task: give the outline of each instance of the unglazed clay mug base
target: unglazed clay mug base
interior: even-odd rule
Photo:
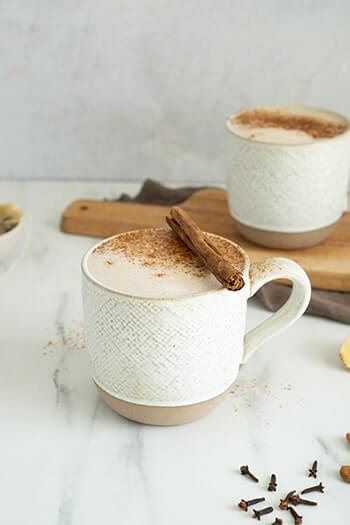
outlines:
[[[324,109],[305,106],[280,105],[264,107],[256,109],[277,110],[293,114],[337,119],[348,128],[342,133],[330,138],[315,139],[310,142],[294,144],[261,142],[240,136],[233,129],[231,122],[235,115],[231,116],[226,123],[226,156],[227,188],[230,213],[239,232],[246,238],[256,244],[266,247],[284,249],[296,249],[309,247],[320,243],[328,237],[341,217],[345,209],[350,163],[350,140],[349,121],[342,115]]]
[[[276,249],[287,250],[293,250],[307,248],[321,243],[330,235],[335,228],[337,223],[333,224],[329,226],[308,232],[292,233],[285,233],[262,230],[257,228],[253,228],[245,225],[234,219],[236,227],[240,234],[247,239],[257,245]]]
[[[140,423],[159,426],[170,426],[184,424],[200,418],[206,415],[218,406],[218,405],[228,394],[231,389],[231,386],[224,392],[215,397],[203,402],[187,405],[170,407],[156,406],[151,406],[128,402],[111,395],[98,385],[95,386],[106,403],[111,408],[120,415],[126,418]]]
[[[247,254],[231,241],[227,241],[239,250],[244,261],[243,275],[246,283],[242,289],[234,292],[222,288],[171,298],[140,297],[119,292],[100,283],[89,271],[88,260],[90,255],[101,243],[92,248],[84,257],[82,262],[84,319],[86,340],[93,379],[101,396],[111,408],[124,417],[143,423],[155,425],[173,425],[186,423],[207,414],[226,396],[238,373],[241,364],[246,362],[260,345],[295,322],[304,312],[310,300],[310,283],[303,269],[294,262],[284,258],[274,258],[251,265]],[[293,282],[292,292],[286,304],[262,323],[245,335],[246,313],[247,300],[264,284],[275,279],[287,279]]]

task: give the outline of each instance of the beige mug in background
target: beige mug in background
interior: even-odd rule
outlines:
[[[350,163],[350,141],[349,120],[337,113],[319,108],[295,105],[281,105],[255,108],[260,110],[277,111],[292,115],[329,119],[342,124],[344,128],[343,132],[335,136],[327,138],[316,138],[308,142],[294,144],[263,142],[239,135],[235,130],[234,119],[239,113],[230,117],[226,123],[226,154],[227,188],[230,212],[240,233],[249,240],[257,244],[273,248],[288,249],[304,248],[322,242],[330,233],[345,211]]]

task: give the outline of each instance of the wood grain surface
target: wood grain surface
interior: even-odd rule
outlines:
[[[221,235],[235,241],[247,251],[252,261],[260,260],[271,256],[283,256],[293,259],[301,265],[309,276],[313,287],[332,290],[345,291],[350,291],[350,213],[345,213],[328,239],[323,243],[308,249],[288,251],[264,248],[254,245],[240,236],[236,229],[228,210],[226,191],[219,189],[204,189],[197,192],[181,205],[188,212],[203,230]],[[150,227],[166,227],[165,218],[169,208],[165,206],[151,205],[123,202],[109,202],[90,200],[77,200],[70,204],[64,211],[61,221],[61,230],[65,232],[98,237],[108,237],[117,233],[134,229]]]

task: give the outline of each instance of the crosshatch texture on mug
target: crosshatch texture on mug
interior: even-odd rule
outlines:
[[[233,293],[223,289],[178,299],[161,300],[141,299],[122,295],[102,288],[83,276],[83,297],[87,345],[93,377],[97,384],[111,394],[121,399],[135,403],[163,406],[173,406],[191,404],[210,399],[225,391],[236,377],[242,358],[246,311],[246,304],[249,292],[249,279],[244,289]]]
[[[226,157],[227,183],[230,211],[233,217],[245,225],[263,230],[294,233],[318,229],[336,222],[345,210],[345,198],[347,189],[350,158],[350,131],[331,139],[322,139],[311,143],[294,145],[261,143],[240,137],[233,133],[227,124],[226,139]]]

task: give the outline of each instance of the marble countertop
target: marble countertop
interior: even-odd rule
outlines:
[[[32,214],[32,237],[25,257],[13,272],[0,277],[0,341],[1,361],[0,372],[1,464],[0,509],[1,523],[8,525],[83,525],[113,523],[120,525],[237,524],[251,523],[251,514],[237,510],[237,502],[242,499],[266,496],[266,503],[278,504],[280,495],[292,489],[300,489],[313,484],[306,474],[314,458],[319,460],[320,479],[326,487],[325,494],[316,494],[317,508],[298,507],[306,525],[349,524],[350,486],[339,480],[338,469],[343,464],[350,464],[350,448],[343,435],[350,430],[350,374],[343,367],[338,356],[339,346],[350,330],[348,325],[306,315],[292,327],[266,344],[242,370],[229,396],[213,413],[201,420],[184,426],[164,428],[142,426],[119,417],[100,400],[89,376],[87,355],[84,349],[80,287],[80,259],[84,252],[95,243],[95,239],[64,234],[59,231],[59,217],[66,204],[77,197],[113,197],[124,191],[136,192],[138,185],[129,183],[19,182],[0,181],[1,201],[16,200]],[[254,326],[268,315],[254,298],[248,306],[248,327]],[[240,475],[238,467],[247,463],[262,481],[257,485]],[[288,512],[280,511],[263,518],[261,524],[271,524],[276,516],[282,517],[284,524],[294,523]],[[279,485],[277,493],[266,492],[269,474],[277,473]]]

